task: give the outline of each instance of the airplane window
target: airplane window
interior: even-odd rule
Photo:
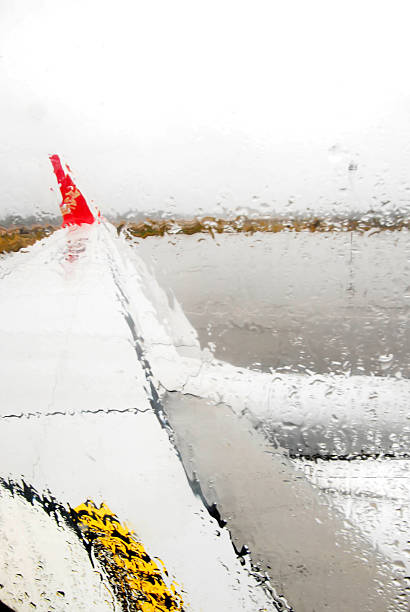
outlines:
[[[154,612],[406,612],[409,608],[410,427],[409,244],[410,90],[407,80],[409,44],[406,3],[306,2],[161,1],[26,2],[0,6],[0,128],[0,439],[0,610]]]

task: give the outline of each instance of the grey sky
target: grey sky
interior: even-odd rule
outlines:
[[[32,214],[39,210],[55,213],[59,201],[47,154],[59,152],[72,167],[79,187],[105,211],[165,209],[177,213],[218,212],[260,208],[263,213],[307,209],[333,209],[381,207],[407,208],[410,196],[410,83],[407,72],[410,55],[407,2],[354,0],[317,1],[235,0],[116,0],[0,0],[0,217],[9,212]]]

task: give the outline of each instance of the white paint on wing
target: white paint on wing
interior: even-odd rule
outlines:
[[[74,507],[91,497],[96,503],[105,501],[120,518],[134,528],[149,553],[160,558],[181,588],[189,609],[203,612],[274,609],[273,603],[237,558],[226,529],[222,531],[190,488],[182,466],[165,430],[161,426],[151,406],[149,382],[158,387],[158,381],[144,370],[144,360],[136,355],[133,325],[138,336],[150,329],[150,343],[158,349],[157,357],[168,358],[178,372],[177,354],[172,339],[178,337],[195,348],[195,335],[186,336],[186,326],[171,337],[159,321],[158,309],[164,314],[164,307],[155,305],[156,286],[149,288],[141,269],[136,273],[125,251],[117,250],[114,227],[96,226],[61,230],[11,261],[9,271],[0,284],[0,330],[4,363],[2,370],[2,443],[1,454],[2,476],[18,480],[23,478],[39,491],[49,489],[60,502]],[[24,548],[25,533],[15,529],[11,544]],[[13,590],[13,581],[9,575],[6,588]]]

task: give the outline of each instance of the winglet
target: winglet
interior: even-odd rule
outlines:
[[[60,207],[63,217],[62,227],[73,225],[80,225],[84,223],[91,224],[95,221],[94,217],[84,197],[74,183],[69,174],[64,171],[59,156],[55,154],[49,156],[63,198]],[[66,166],[68,171],[71,170]]]

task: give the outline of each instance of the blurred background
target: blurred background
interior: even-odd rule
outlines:
[[[410,119],[410,85],[407,77],[410,43],[407,30],[406,1],[303,2],[298,0],[281,3],[268,0],[191,2],[187,0],[138,2],[132,0],[102,1],[2,0],[0,8],[0,133],[0,220],[19,223],[28,216],[40,221],[56,215],[58,200],[47,154],[57,152],[67,160],[86,196],[111,217],[141,214],[170,216],[258,214],[291,216],[299,212],[330,215],[375,211],[395,217],[405,215],[409,205]]]

